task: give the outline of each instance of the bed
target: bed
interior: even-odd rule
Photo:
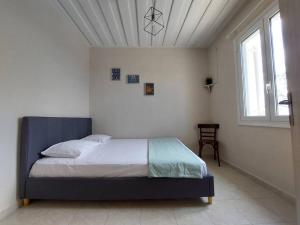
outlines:
[[[76,139],[80,139],[92,133],[92,120],[89,118],[66,118],[44,117],[24,117],[22,121],[21,134],[20,181],[20,191],[19,196],[25,206],[29,204],[29,199],[58,200],[128,200],[151,199],[193,199],[203,197],[208,197],[208,202],[212,204],[212,198],[214,195],[214,183],[213,176],[207,171],[200,177],[187,178],[175,177],[149,177],[149,168],[153,170],[147,162],[147,147],[149,144],[147,139],[118,139],[110,141],[101,147],[97,154],[92,157],[85,155],[77,159],[51,159],[42,157],[41,152],[50,146],[60,142]],[[154,144],[162,145],[156,141]],[[164,147],[160,150],[164,153]]]

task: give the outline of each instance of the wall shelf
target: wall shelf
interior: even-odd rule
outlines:
[[[208,93],[211,93],[212,89],[215,84],[211,84],[207,85],[203,85],[203,87],[208,88],[206,89],[210,92]]]

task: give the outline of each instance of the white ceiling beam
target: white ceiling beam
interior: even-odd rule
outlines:
[[[228,22],[237,11],[247,0],[56,0],[58,6],[80,31],[91,46],[102,47],[208,47],[215,38],[218,33]],[[154,36],[144,31],[144,17],[147,11],[155,3],[155,8],[159,10],[163,13],[164,29]]]
[[[179,0],[174,0],[174,1],[170,17],[168,28],[166,32],[166,34],[163,41],[163,45],[167,47],[174,47],[174,44],[177,36],[187,15],[189,9],[192,2],[192,0],[183,0],[185,1]]]
[[[104,46],[114,46],[115,42],[107,25],[103,14],[96,0],[79,0],[80,3],[87,16],[91,22],[96,31],[101,38],[102,42],[103,42]]]
[[[136,47],[139,45],[138,40],[138,34],[137,23],[136,10],[135,0],[118,0],[119,9],[123,26],[123,27],[125,31],[127,42],[129,47]]]
[[[117,4],[116,0],[98,0],[98,2],[101,8],[105,18],[109,25],[110,29],[111,32],[114,38],[117,47],[128,47],[127,43],[126,38],[122,24],[118,8],[118,4]]]
[[[228,16],[228,10],[230,9],[231,5],[232,2],[237,0],[227,0],[227,2],[214,21],[214,23],[208,28],[206,33],[203,35],[202,39],[198,42],[196,46],[208,47],[211,37],[213,37],[216,32],[217,26],[220,26],[223,21],[225,20],[226,16]]]
[[[200,22],[199,25],[195,31],[188,44],[186,44],[190,47],[203,47],[201,44],[201,46],[197,43],[201,43],[204,41],[203,37],[210,28],[214,23],[216,18],[222,11],[228,2],[228,0],[213,0],[208,9],[207,10],[206,14]]]
[[[203,18],[207,9],[212,1],[213,0],[194,0],[191,8],[183,25],[181,31],[178,35],[175,42],[176,47],[184,47],[191,37],[194,31],[198,26]]]

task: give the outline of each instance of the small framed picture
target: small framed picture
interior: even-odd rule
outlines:
[[[154,83],[145,83],[144,92],[145,90],[145,95],[154,95]]]
[[[139,83],[139,75],[127,75],[127,82],[128,84],[132,84]]]
[[[113,81],[120,80],[121,73],[121,69],[119,68],[112,68],[112,74],[111,72],[112,79]]]

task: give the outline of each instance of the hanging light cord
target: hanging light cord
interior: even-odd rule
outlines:
[[[156,0],[152,0],[153,9],[151,19],[152,17],[153,22],[155,19],[155,10],[154,10],[156,6]]]
[[[154,11],[156,4],[156,0],[152,0],[152,2],[153,8],[151,17],[152,21],[155,21],[155,11]],[[152,23],[152,28],[151,29],[153,34],[154,30],[154,23]]]

